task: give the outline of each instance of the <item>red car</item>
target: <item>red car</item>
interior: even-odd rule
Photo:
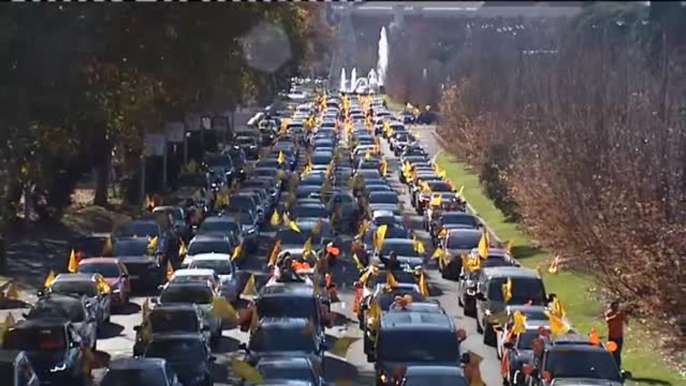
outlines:
[[[129,303],[131,291],[131,286],[128,273],[124,264],[120,263],[117,258],[101,257],[95,258],[83,259],[78,266],[78,273],[98,273],[102,275],[111,289],[111,296],[112,306],[117,307],[122,307]]]

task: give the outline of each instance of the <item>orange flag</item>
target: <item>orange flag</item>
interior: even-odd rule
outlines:
[[[170,262],[171,261],[168,261],[166,273],[166,277],[167,281],[171,281],[172,278],[174,273],[174,270]]]
[[[76,250],[72,249],[70,255],[70,257],[68,263],[68,270],[71,274],[76,272],[78,267],[78,263],[75,251]]]

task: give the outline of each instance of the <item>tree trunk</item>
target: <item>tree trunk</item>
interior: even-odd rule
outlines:
[[[104,147],[104,153],[101,160],[95,167],[96,181],[96,185],[94,199],[94,205],[105,206],[108,201],[108,194],[111,166],[111,158],[112,148],[111,143],[107,143]]]

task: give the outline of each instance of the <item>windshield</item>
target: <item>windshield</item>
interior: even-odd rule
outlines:
[[[237,143],[240,145],[254,145],[256,141],[255,140],[255,139],[247,137],[240,137],[236,139],[236,143]]]
[[[79,265],[78,270],[79,273],[84,273],[93,274],[97,273],[101,274],[104,278],[118,278],[120,275],[120,273],[118,265],[113,263],[89,263]]]
[[[250,341],[250,349],[259,352],[290,351],[315,352],[315,348],[314,335],[304,327],[298,329],[288,328],[259,328]]]
[[[384,242],[381,252],[381,256],[387,257],[391,252],[395,252],[399,257],[419,257],[419,255],[412,243],[402,243]]]
[[[205,352],[204,343],[196,339],[175,339],[171,340],[153,340],[148,347],[145,353],[144,357],[154,357],[167,359],[169,362],[176,363],[197,364],[204,360]]]
[[[399,199],[398,195],[394,193],[379,192],[370,194],[369,201],[370,204],[399,204]]]
[[[208,241],[193,241],[190,245],[188,251],[189,256],[206,253],[216,253],[231,254],[231,248],[228,242],[224,240]]]
[[[159,311],[153,310],[149,319],[154,333],[159,333],[180,331],[195,332],[199,331],[199,323],[198,318],[195,312],[186,310],[182,311],[169,311],[163,310]]]
[[[262,317],[271,317],[304,318],[318,321],[318,305],[316,299],[308,297],[263,297],[257,302],[258,314]]]
[[[63,350],[66,348],[65,331],[63,327],[59,326],[54,327],[19,329],[12,329],[6,334],[3,344],[3,349],[9,349],[31,351],[56,350]]]
[[[452,192],[451,186],[446,183],[442,182],[430,182],[428,183],[430,187],[432,192]]]
[[[225,233],[230,232],[237,230],[237,227],[233,226],[231,222],[225,221],[204,221],[198,230],[202,233],[217,232]]]
[[[468,386],[465,377],[457,374],[452,375],[446,374],[422,374],[420,375],[412,375],[407,377],[404,386],[423,386],[427,385],[436,386]]]
[[[542,281],[537,278],[511,278],[512,284],[512,298],[506,303],[511,304],[527,304],[530,300],[534,304],[545,304],[545,293]],[[488,299],[495,301],[503,301],[503,296],[502,285],[506,283],[507,278],[494,278],[490,280],[488,290]]]
[[[395,290],[395,291],[383,293],[377,297],[376,301],[382,311],[387,311],[391,306],[394,302],[396,296],[403,296],[409,294],[412,298],[413,302],[420,302],[424,300],[421,294],[413,291],[409,291]]]
[[[603,351],[577,350],[561,348],[557,348],[547,354],[547,358],[545,368],[552,373],[553,378],[584,378],[608,380],[621,382],[620,375],[612,355],[609,351]]]
[[[81,304],[77,305],[69,305],[61,303],[54,303],[50,301],[40,301],[29,311],[28,319],[39,319],[49,317],[60,317],[65,318],[75,323],[81,323],[86,319],[85,310]]]
[[[212,269],[216,274],[221,275],[229,275],[233,273],[233,267],[231,263],[228,259],[224,260],[211,260],[195,260],[190,264],[189,268],[206,269]]]
[[[327,210],[322,205],[321,207],[317,206],[297,206],[293,212],[293,218],[322,218],[327,217]]]
[[[442,224],[460,224],[467,225],[471,227],[477,227],[478,224],[475,217],[469,215],[459,214],[443,214],[441,218]]]
[[[524,333],[519,335],[517,343],[517,348],[520,350],[533,350],[533,344],[534,340],[540,336],[540,332],[537,330],[526,330]]]
[[[134,240],[130,241],[115,241],[113,249],[113,257],[130,256],[144,256],[148,254],[148,242],[139,240]]]
[[[53,293],[64,294],[74,294],[85,295],[89,297],[97,296],[97,290],[95,282],[87,281],[55,281],[50,288]]]
[[[226,166],[230,167],[232,165],[232,161],[229,155],[214,155],[208,157],[206,162],[209,167]]]
[[[477,247],[479,242],[481,238],[481,233],[477,232],[454,232],[450,233],[447,241],[447,249],[466,249],[470,250]]]
[[[110,370],[108,371],[100,384],[102,386],[139,386],[166,385],[165,375],[161,368],[153,367],[143,369],[122,369]]]
[[[210,304],[213,296],[212,291],[209,287],[184,285],[182,286],[169,286],[161,293],[160,298],[161,303],[181,303],[204,304]]]
[[[283,230],[279,232],[279,239],[282,245],[297,246],[304,246],[307,239],[311,237],[311,241],[313,245],[317,245],[321,243],[321,238],[317,235],[312,235],[311,230],[301,229],[301,232],[296,232],[292,230],[288,229],[289,230]]]
[[[117,233],[117,237],[143,237],[145,236],[154,237],[159,235],[159,229],[158,225],[154,222],[132,222],[121,228]]]
[[[313,164],[320,165],[325,165],[330,163],[332,159],[332,155],[316,155],[311,158]]]
[[[397,331],[385,331],[382,329],[379,334],[377,343],[378,357],[390,362],[455,362],[459,361],[459,350],[458,341],[455,334],[443,330],[437,331],[417,331],[409,333],[404,329]]]

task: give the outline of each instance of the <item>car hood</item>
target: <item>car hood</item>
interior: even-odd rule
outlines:
[[[392,375],[395,368],[407,368],[411,366],[417,367],[424,366],[448,366],[461,367],[459,361],[452,362],[430,361],[424,362],[402,361],[378,361],[377,359],[376,368],[382,370],[385,374]]]
[[[399,206],[400,205],[394,204],[382,204],[378,203],[376,204],[369,204],[369,209],[373,211],[390,211],[394,212],[398,210]]]
[[[593,385],[604,386],[621,386],[622,384],[621,382],[606,380],[590,378],[555,378],[553,381],[553,386],[558,385],[562,386],[569,385],[580,385],[589,386]]]
[[[49,374],[49,370],[55,366],[61,364],[66,359],[64,351],[55,352],[45,351],[27,351],[27,356],[29,360],[38,373],[42,373]]]
[[[258,362],[263,359],[271,358],[298,357],[307,357],[314,361],[318,361],[320,357],[317,353],[304,351],[278,351],[260,352],[256,352],[251,352],[251,356]]]

